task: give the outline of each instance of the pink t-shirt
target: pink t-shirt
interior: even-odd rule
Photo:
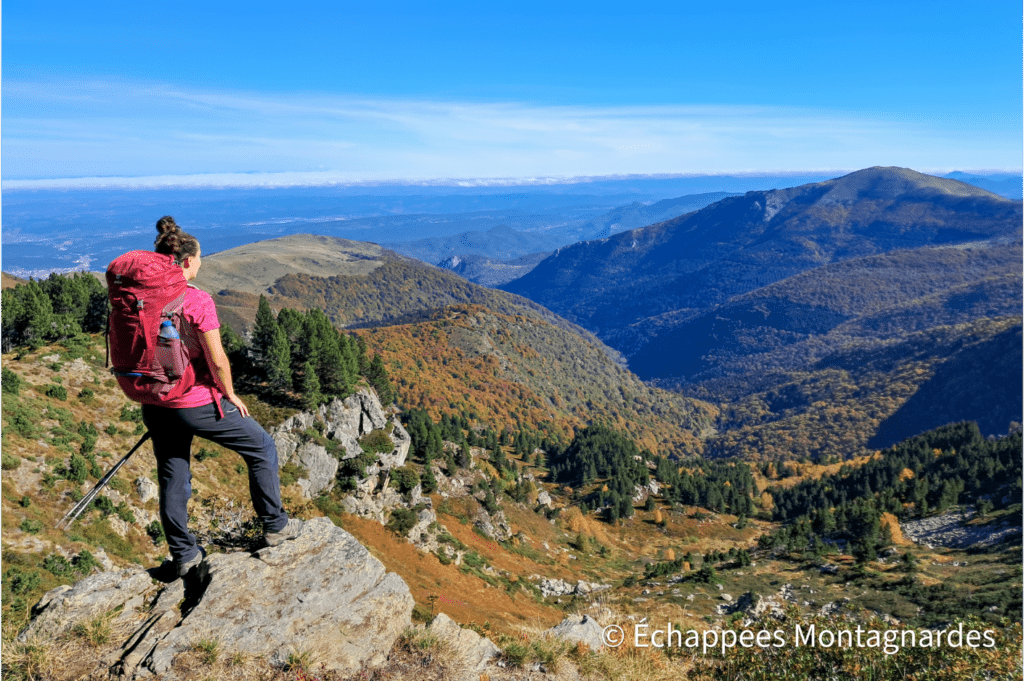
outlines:
[[[187,349],[196,377],[194,386],[181,396],[173,400],[161,402],[161,406],[172,408],[188,408],[201,406],[215,402],[219,403],[220,392],[215,382],[199,340],[199,334],[220,328],[215,305],[210,295],[204,291],[189,285],[183,303],[183,315],[187,323],[179,334]]]

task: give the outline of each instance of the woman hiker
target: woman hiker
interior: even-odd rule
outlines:
[[[151,434],[158,467],[161,520],[178,576],[183,576],[201,563],[205,555],[187,528],[187,504],[191,494],[190,452],[193,436],[199,436],[239,453],[248,467],[250,495],[255,512],[263,524],[265,543],[275,546],[298,535],[302,520],[289,518],[281,505],[277,451],[273,439],[250,415],[246,405],[234,392],[230,367],[220,339],[219,323],[214,303],[208,293],[189,285],[185,294],[182,310],[184,321],[180,336],[195,374],[195,384],[178,398],[157,404],[142,404],[142,419]],[[172,256],[187,282],[195,278],[201,265],[201,250],[197,239],[183,231],[169,215],[157,221],[156,253]]]

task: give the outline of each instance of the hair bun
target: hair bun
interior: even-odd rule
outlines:
[[[162,235],[177,233],[183,231],[176,223],[173,217],[169,216],[164,216],[157,221],[156,228],[159,234]]]

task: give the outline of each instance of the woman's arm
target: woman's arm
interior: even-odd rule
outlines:
[[[248,416],[249,412],[246,406],[234,392],[233,388],[230,364],[222,346],[219,329],[215,329],[200,333],[200,341],[209,367],[218,386],[225,397],[238,408],[243,418]]]

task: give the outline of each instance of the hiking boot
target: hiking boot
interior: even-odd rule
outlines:
[[[265,532],[264,537],[267,545],[272,547],[277,546],[287,540],[293,539],[298,536],[303,525],[303,520],[296,518],[290,518],[285,527],[276,532]]]
[[[183,563],[179,563],[175,562],[176,571],[179,578],[185,577],[189,572],[200,565],[206,556],[205,551],[200,547],[194,557]]]

